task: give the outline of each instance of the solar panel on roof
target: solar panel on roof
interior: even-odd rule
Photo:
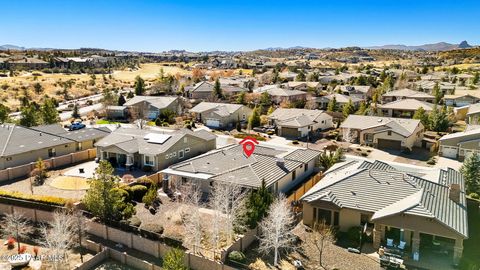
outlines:
[[[146,140],[150,143],[158,144],[162,144],[166,142],[171,136],[172,135],[162,134],[153,133],[149,133],[145,135],[144,138]]]

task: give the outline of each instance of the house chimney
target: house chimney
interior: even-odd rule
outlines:
[[[461,202],[460,201],[460,185],[458,184],[450,184],[449,191],[449,198],[453,201],[457,203]]]
[[[285,159],[281,157],[277,157],[276,160],[277,165],[281,167],[284,167],[285,163],[284,160]]]

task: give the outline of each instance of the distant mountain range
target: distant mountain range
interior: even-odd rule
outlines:
[[[427,44],[415,46],[403,45],[386,45],[380,46],[362,47],[366,49],[385,50],[394,50],[417,51],[445,51],[459,49],[464,49],[473,47],[467,41],[463,41],[458,44],[454,44],[443,42],[436,43],[432,44]],[[41,51],[56,50],[56,48],[29,48],[8,44],[0,45],[0,51],[11,50],[20,50],[18,51],[27,50],[37,50]],[[270,51],[293,50],[312,49],[312,48],[300,46],[295,46],[293,47],[284,48],[282,47],[273,47],[262,49],[265,50]],[[333,48],[322,48],[326,50]]]
[[[395,50],[418,51],[445,51],[458,49],[462,49],[471,48],[472,46],[466,41],[462,41],[462,42],[458,44],[454,44],[443,42],[436,43],[432,44],[427,44],[415,46],[401,45],[387,45],[379,46],[365,47],[368,49],[387,50],[385,49]]]

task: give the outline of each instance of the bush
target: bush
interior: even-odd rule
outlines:
[[[157,190],[155,186],[153,185],[148,189],[147,193],[143,196],[142,201],[146,206],[149,206],[153,204],[153,202],[157,197]]]
[[[291,143],[295,145],[299,144],[298,140],[295,140]]]
[[[368,156],[368,153],[363,152],[362,151],[361,156],[366,157]]]
[[[139,227],[141,224],[141,220],[136,216],[134,216],[129,219],[129,224],[132,226]]]
[[[229,253],[228,258],[230,260],[243,263],[246,259],[246,257],[242,252],[238,251],[233,251]]]
[[[234,135],[235,138],[244,139],[246,137],[250,137],[254,138],[258,141],[263,141],[267,140],[263,137],[256,134],[248,134],[242,133],[238,133]]]
[[[148,188],[152,186],[153,182],[151,179],[145,176],[140,178],[136,181],[137,186],[138,185],[143,185],[147,187]]]
[[[15,191],[10,191],[0,190],[0,196],[17,199],[27,200],[42,203],[53,205],[64,206],[67,201],[67,200],[62,198],[50,196],[36,195],[31,195],[22,193]]]
[[[155,223],[149,223],[142,225],[141,229],[152,232],[159,234],[163,234],[164,230],[164,228],[161,224]]]
[[[124,202],[127,202],[131,200],[131,196],[128,190],[127,190],[123,188],[114,188],[110,191],[114,192],[118,192],[123,199]]]
[[[436,160],[435,157],[431,157],[426,163],[429,165],[435,165],[436,164]]]
[[[136,201],[141,201],[143,197],[144,197],[148,190],[148,189],[146,186],[142,185],[133,185],[135,186],[131,186],[130,188],[132,196],[132,199]]]
[[[478,199],[476,200],[480,199],[480,195],[474,192],[473,192],[469,194],[469,197],[473,199]]]
[[[351,247],[358,247],[360,243],[359,244],[360,238],[360,227],[356,226],[355,227],[351,227],[347,232],[347,235],[350,242]]]
[[[163,261],[163,265],[162,265],[165,270],[184,270],[189,269],[185,266],[184,261],[185,253],[181,250],[177,248],[174,248],[169,251],[166,254]]]

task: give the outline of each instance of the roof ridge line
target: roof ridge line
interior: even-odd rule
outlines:
[[[9,142],[14,129],[16,125],[14,123],[12,126],[12,129],[11,129],[6,142],[2,151],[1,156],[3,156],[7,147],[7,146]]]

